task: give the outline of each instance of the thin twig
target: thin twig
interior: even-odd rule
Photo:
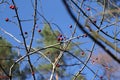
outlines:
[[[116,59],[116,56],[115,56],[107,49],[106,48],[101,42],[96,39],[97,38],[93,36],[88,33],[83,27],[77,20],[76,18],[71,11],[66,1],[64,0],[63,1],[63,2],[65,6],[71,17],[77,24],[82,31],[87,34],[88,34],[89,37],[98,44],[101,48],[105,50],[108,54],[109,55],[116,61],[119,63],[120,63],[120,61],[117,57]],[[74,1],[73,2],[75,5]],[[76,6],[79,8],[77,5]],[[85,15],[86,15],[86,14],[85,13]],[[93,24],[94,24],[94,23],[93,22]],[[97,33],[97,35],[98,35],[98,34]]]

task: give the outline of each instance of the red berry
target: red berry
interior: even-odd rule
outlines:
[[[62,39],[64,38],[60,37],[60,41],[64,40]]]
[[[60,41],[60,38],[56,39],[59,41]]]
[[[9,20],[9,18],[6,18],[5,21],[8,22]]]
[[[86,53],[82,52],[81,51],[81,55],[84,55]]]
[[[10,5],[10,9],[15,9],[15,6],[14,5]]]
[[[64,39],[62,37],[57,37],[59,38],[56,40],[61,41]]]
[[[90,8],[87,8],[88,11],[90,11]]]
[[[27,35],[29,33],[25,32],[23,33]]]
[[[60,64],[57,64],[56,67],[60,67]]]
[[[41,31],[39,28],[38,32],[40,33]]]
[[[92,63],[93,64],[96,62],[93,60]]]
[[[72,25],[70,25],[69,28],[72,28]]]

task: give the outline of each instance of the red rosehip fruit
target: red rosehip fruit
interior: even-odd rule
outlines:
[[[93,64],[96,62],[93,60],[92,63]]]
[[[60,37],[60,41],[63,41],[63,39],[64,38]]]
[[[90,8],[87,8],[87,11],[90,11]]]
[[[39,28],[38,32],[40,33],[41,31]]]
[[[10,9],[15,9],[15,6],[14,5],[10,5]]]
[[[6,18],[5,21],[8,22],[9,20],[9,18]]]
[[[84,55],[86,53],[82,52],[81,51],[81,55]]]
[[[62,37],[58,37],[57,40],[58,41],[63,41],[63,38]]]
[[[56,67],[60,67],[60,64],[57,64]]]
[[[57,41],[60,41],[60,38],[57,38]]]

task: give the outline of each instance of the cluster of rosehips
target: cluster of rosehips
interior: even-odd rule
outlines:
[[[86,8],[88,12],[89,11],[92,10],[88,7]],[[98,22],[94,19],[93,22],[94,23]]]
[[[25,35],[29,34],[27,33],[29,32],[24,32]],[[38,32],[40,33],[41,31],[39,28]]]
[[[14,5],[10,5],[10,7],[9,8],[13,10],[15,9],[15,6]],[[8,22],[9,20],[9,18],[6,18],[5,21]]]
[[[109,67],[109,66],[102,64],[103,67],[107,70],[111,69]]]
[[[63,41],[63,39],[62,34],[59,34],[57,40],[59,41]]]
[[[96,63],[94,62],[98,60],[98,56],[97,58],[94,58],[96,59],[92,61],[92,64]]]

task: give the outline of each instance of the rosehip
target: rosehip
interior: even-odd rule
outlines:
[[[90,8],[87,8],[88,11],[90,11]]]
[[[63,39],[61,36],[60,38],[61,42]]]
[[[60,67],[60,64],[57,64],[56,67]]]
[[[15,6],[14,5],[10,5],[10,9],[15,9]]]
[[[40,33],[41,31],[39,28],[38,32]]]
[[[59,41],[60,41],[60,38],[56,39]]]
[[[62,41],[64,39],[62,37],[58,37],[57,39],[58,41]]]
[[[93,60],[92,63],[93,64],[96,62]]]
[[[9,18],[6,18],[5,21],[8,22],[9,20]]]
[[[82,52],[81,51],[81,55],[84,55],[86,53]]]

